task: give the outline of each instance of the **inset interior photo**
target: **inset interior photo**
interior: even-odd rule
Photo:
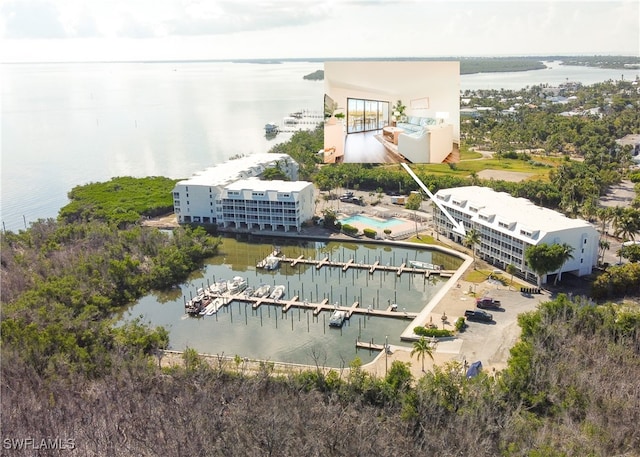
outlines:
[[[460,64],[456,61],[331,61],[324,63],[324,82],[325,86],[324,105],[324,163],[453,163],[459,161],[460,127]]]

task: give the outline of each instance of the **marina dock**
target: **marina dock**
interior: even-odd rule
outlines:
[[[428,278],[432,275],[439,275],[442,277],[451,277],[456,270],[430,269],[426,268],[408,267],[403,262],[400,266],[382,265],[377,260],[373,264],[361,263],[356,263],[353,258],[345,262],[341,261],[333,261],[327,256],[320,260],[312,259],[307,259],[301,254],[299,257],[295,258],[286,257],[286,256],[280,258],[281,262],[288,263],[292,266],[303,264],[315,266],[318,271],[324,267],[328,267],[341,268],[345,273],[349,268],[366,269],[371,275],[377,271],[394,272],[399,276],[405,273],[423,275]]]
[[[248,296],[243,293],[239,293],[234,295],[224,294],[226,306],[235,301],[247,303],[251,304],[253,310],[257,310],[262,304],[280,306],[284,314],[292,308],[299,308],[312,311],[315,317],[323,311],[332,312],[337,310],[345,312],[347,320],[355,314],[382,317],[404,319],[414,319],[418,313],[402,311],[402,312],[392,310],[392,306],[384,310],[369,307],[365,308],[360,307],[360,303],[356,301],[349,306],[342,306],[334,304],[330,304],[327,298],[318,303],[306,301],[300,301],[298,294],[289,299],[276,299],[265,297]]]

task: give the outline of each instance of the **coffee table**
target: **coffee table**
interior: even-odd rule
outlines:
[[[383,138],[384,138],[389,141],[396,145],[398,144],[398,137],[400,133],[404,132],[404,130],[400,128],[396,127],[386,126],[387,127],[383,127]]]

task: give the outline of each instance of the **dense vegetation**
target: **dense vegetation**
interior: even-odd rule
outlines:
[[[68,223],[93,220],[111,221],[122,227],[128,224],[135,224],[143,217],[153,217],[173,212],[173,200],[171,192],[175,186],[176,180],[163,177],[148,177],[144,178],[122,177],[116,177],[107,182],[87,184],[75,187],[67,194],[71,202],[62,208],[58,216]]]
[[[276,376],[266,362],[256,375],[243,375],[240,366],[223,360],[209,366],[192,349],[185,352],[185,368],[158,369],[155,362],[120,345],[108,345],[104,351],[110,354],[109,364],[93,380],[75,370],[74,360],[57,363],[45,375],[24,356],[31,348],[4,343],[2,361],[3,434],[10,437],[33,436],[72,438],[80,454],[88,455],[168,455],[381,455],[458,455],[555,456],[612,455],[634,452],[640,445],[640,434],[635,426],[638,408],[637,379],[640,374],[640,311],[615,305],[597,306],[562,296],[519,318],[523,331],[522,339],[513,349],[507,369],[498,374],[486,372],[469,379],[457,361],[434,369],[415,380],[405,364],[393,361],[385,378],[367,375],[356,358],[347,373],[318,369]],[[101,337],[90,332],[86,339]]]
[[[546,67],[540,58],[512,57],[493,57],[479,58],[464,58],[460,59],[460,74],[487,73],[524,71],[544,69]]]
[[[317,70],[313,72],[304,76],[303,75],[303,79],[308,80],[323,80],[324,78],[324,70]]]
[[[560,57],[551,57],[552,60],[562,60],[562,65],[575,65],[592,67],[621,69],[630,68],[640,68],[640,58],[637,56],[613,56],[607,55],[605,56],[582,56]]]
[[[275,153],[284,153],[290,155],[299,165],[299,180],[312,180],[319,164],[323,162],[323,155],[316,153],[320,150],[324,148],[324,130],[321,123],[317,128],[311,131],[299,131],[293,134],[292,138],[287,142],[276,145],[268,152]]]
[[[92,184],[74,189],[74,194],[84,205],[81,217],[72,222],[66,222],[64,218],[43,220],[32,223],[29,229],[18,233],[8,232],[2,234],[0,254],[0,277],[2,284],[2,333],[3,351],[17,352],[32,369],[44,376],[54,376],[66,373],[81,373],[89,377],[98,376],[109,371],[114,350],[123,353],[148,352],[167,345],[167,332],[163,329],[147,329],[140,321],[113,329],[111,318],[113,313],[150,290],[169,288],[183,281],[189,273],[198,268],[202,260],[215,254],[221,240],[209,236],[202,228],[181,227],[169,235],[153,228],[127,224],[126,228],[117,227],[122,223],[121,212],[111,211],[114,192],[127,212],[134,208],[139,211],[137,219],[146,212],[134,194],[142,191],[145,202],[161,201],[167,191],[163,180],[150,179],[118,178],[104,185]],[[105,190],[126,183],[126,190]]]

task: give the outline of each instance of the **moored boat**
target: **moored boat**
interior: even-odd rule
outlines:
[[[278,124],[271,122],[264,125],[266,126],[264,127],[266,136],[267,135],[272,135],[276,136],[279,131],[279,129]]]
[[[224,299],[221,297],[219,297],[210,302],[205,309],[205,315],[210,316],[218,312],[220,308],[224,305]]]
[[[253,295],[257,297],[265,297],[269,295],[271,291],[271,286],[267,284],[264,284],[260,286],[254,291]]]
[[[409,265],[415,268],[434,270],[441,270],[443,266],[415,260],[412,261],[409,261]]]
[[[281,298],[284,294],[285,290],[285,286],[283,285],[277,285],[273,290],[270,295],[270,298],[273,299],[277,300]]]
[[[336,310],[335,310],[331,316],[329,320],[329,326],[332,327],[342,327],[343,324],[346,317],[346,313],[344,311]]]
[[[227,289],[230,294],[236,294],[246,289],[248,285],[245,278],[239,276],[235,276],[232,280],[228,281],[227,285]]]
[[[266,270],[275,270],[279,265],[280,260],[278,257],[273,255],[269,255],[264,259],[262,261],[258,262],[257,266],[258,268],[262,268]]]
[[[209,288],[210,293],[216,295],[220,295],[227,291],[227,281],[223,280],[221,280],[211,285]]]

